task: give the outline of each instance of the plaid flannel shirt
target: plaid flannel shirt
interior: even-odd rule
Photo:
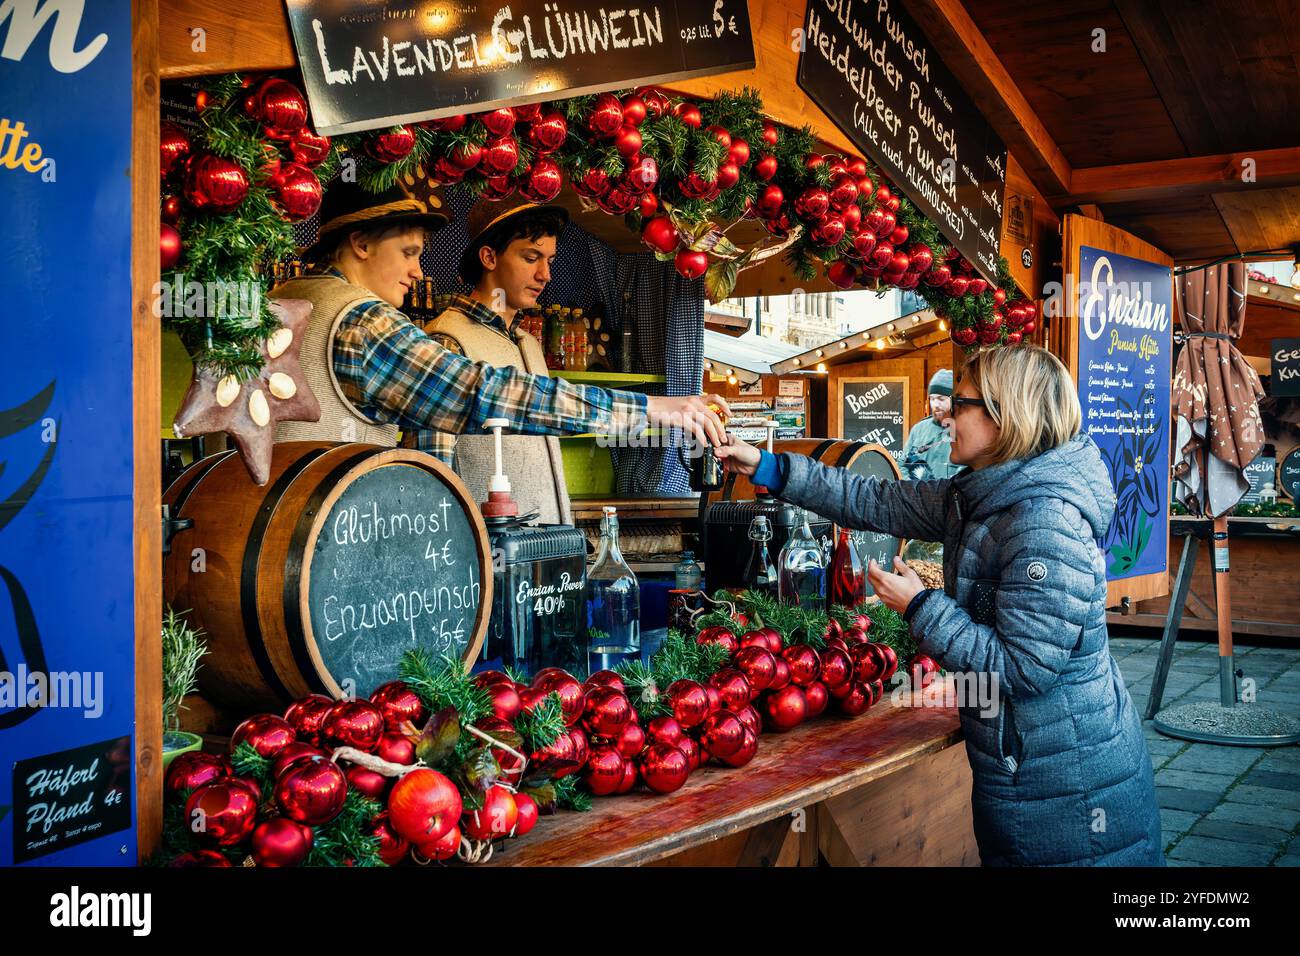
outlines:
[[[337,327],[333,358],[335,375],[344,394],[364,415],[378,423],[394,423],[408,430],[433,429],[453,433],[482,433],[485,420],[498,417],[510,420],[514,434],[596,433],[625,434],[646,425],[646,396],[637,393],[571,384],[566,381],[478,363],[447,350],[416,327],[401,311],[377,298],[355,306]],[[325,273],[346,279],[337,269],[328,269]]]
[[[457,435],[433,429],[410,429],[403,432],[401,442],[402,447],[419,449],[434,455],[448,464],[453,463]],[[451,298],[451,305],[476,321],[491,328],[513,342],[517,341],[512,331],[513,322],[509,326],[503,317],[490,308],[467,296],[456,294]],[[462,347],[454,338],[437,332],[429,331],[427,324],[416,322],[438,344],[455,354],[464,355]]]

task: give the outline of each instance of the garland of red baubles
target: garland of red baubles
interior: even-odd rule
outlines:
[[[539,808],[531,796],[515,789],[525,767],[516,756],[493,747],[505,781],[490,788],[479,811],[466,809],[454,783],[439,771],[417,766],[413,733],[428,717],[427,707],[407,684],[393,680],[365,699],[335,701],[320,694],[296,700],[282,716],[261,713],[242,722],[231,737],[231,751],[246,741],[271,763],[272,799],[280,815],[257,822],[263,795],[255,781],[235,776],[229,756],[192,752],[175,757],[164,780],[168,800],[177,801],[187,792],[183,819],[206,821],[200,838],[215,848],[247,844],[252,860],[262,866],[295,866],[310,854],[314,828],[340,814],[350,787],[386,806],[371,822],[383,862],[394,866],[410,855],[418,862],[479,858],[468,848],[530,833],[538,820]],[[527,756],[530,763],[563,767],[556,777],[577,773],[593,796],[625,794],[641,784],[657,795],[682,788],[692,772],[708,761],[741,768],[755,757],[762,728],[782,733],[833,708],[838,715],[856,718],[884,696],[884,684],[898,669],[898,657],[890,645],[869,641],[870,617],[857,615],[846,630],[831,620],[822,651],[803,643],[786,646],[778,630],[764,626],[739,635],[721,624],[701,629],[695,641],[725,647],[729,661],[704,683],[679,679],[663,690],[672,712],[641,722],[619,674],[601,670],[582,683],[561,668],[544,668],[525,686],[494,670],[473,678],[490,696],[494,713],[475,724],[487,736],[513,730],[513,719],[557,693],[568,729],[549,746]],[[232,865],[216,848],[183,853],[173,866]],[[396,780],[358,762],[340,767],[348,752],[350,747],[403,771]],[[923,688],[933,681],[938,665],[920,653],[907,662]]]
[[[923,284],[953,299],[993,292],[993,311],[969,326],[953,328],[953,340],[965,347],[1007,340],[1014,343],[1035,330],[1036,306],[1022,299],[1008,305],[1006,293],[977,275],[972,264],[952,248],[938,261],[929,245],[909,241],[909,228],[895,219],[901,202],[887,184],[873,184],[864,159],[811,153],[804,159],[809,170],[829,163],[831,187],[808,186],[790,204],[777,184],[764,185],[744,215],[760,218],[771,235],[784,238],[799,220],[813,244],[833,247],[847,235],[853,240],[844,258],[826,263],[826,275],[838,288],[884,283],[911,290]],[[687,279],[703,276],[710,265],[707,252],[686,248],[687,237],[659,207],[657,163],[641,154],[640,123],[669,109],[693,129],[702,126],[701,110],[688,100],[673,104],[661,90],[646,86],[621,99],[610,92],[597,96],[584,124],[593,138],[611,141],[629,166],[617,179],[593,166],[572,182],[573,188],[611,216],[638,210],[643,218],[642,240],[649,249],[673,257],[676,270]],[[433,161],[432,177],[447,185],[471,175],[485,179],[483,196],[500,201],[516,191],[536,204],[553,201],[563,186],[563,171],[551,155],[566,145],[569,129],[565,116],[547,104],[538,103],[469,115],[461,114],[420,124],[450,132],[462,130],[472,117],[482,123],[490,136],[483,145],[461,145]],[[289,81],[270,77],[243,99],[244,112],[261,123],[269,140],[257,180],[269,188],[287,220],[310,218],[320,206],[324,188],[311,170],[329,157],[331,142],[308,127],[308,105],[301,91]],[[708,129],[729,151],[712,182],[692,171],[676,185],[687,198],[712,199],[738,183],[744,166],[762,183],[777,174],[778,126],[764,121],[761,146],[751,155],[750,144],[717,125]],[[220,214],[232,212],[248,195],[250,175],[236,163],[207,152],[186,158],[182,191],[193,210]],[[388,164],[405,159],[417,145],[415,131],[408,125],[365,138],[364,149],[376,161]],[[176,266],[183,249],[176,225],[181,213],[179,198],[164,197],[161,245],[163,270]],[[162,173],[166,177],[192,150],[188,135],[173,123],[162,124]],[[537,157],[523,175],[514,176],[520,135]],[[858,203],[859,196],[874,197],[877,206],[865,214]],[[284,163],[279,144],[286,146],[292,161]],[[206,93],[199,93],[197,106],[206,109]]]

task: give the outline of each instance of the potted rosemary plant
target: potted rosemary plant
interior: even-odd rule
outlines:
[[[208,651],[201,630],[191,627],[178,612],[168,606],[162,626],[163,715],[164,724],[163,745],[164,770],[178,754],[199,749],[203,741],[198,734],[181,731],[179,713],[184,706],[183,698],[197,689],[196,675],[202,658]]]

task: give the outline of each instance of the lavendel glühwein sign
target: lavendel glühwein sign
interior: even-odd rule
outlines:
[[[871,157],[987,279],[997,280],[1007,148],[979,113],[916,24],[899,3],[888,0],[809,0],[798,77],[799,85],[858,148]]]
[[[753,68],[755,60],[746,0],[644,0],[621,7],[592,0],[515,0],[489,3],[400,0],[359,4],[352,0],[287,0],[290,22],[317,132],[330,135],[590,92]]]

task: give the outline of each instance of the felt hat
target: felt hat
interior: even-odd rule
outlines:
[[[563,207],[524,202],[498,201],[480,199],[471,208],[466,217],[465,224],[469,240],[459,262],[458,269],[460,278],[472,285],[478,282],[483,270],[478,251],[510,228],[511,224],[521,216],[535,210],[544,209],[559,216],[563,225],[568,223],[569,214]]]
[[[337,179],[326,187],[321,206],[317,240],[303,251],[303,258],[315,258],[324,246],[333,242],[347,230],[384,225],[421,225],[431,232],[444,226],[452,219],[452,213],[442,194],[440,186],[426,177],[418,166],[414,173],[401,178],[391,187],[378,193],[368,192],[355,182],[347,182]]]

